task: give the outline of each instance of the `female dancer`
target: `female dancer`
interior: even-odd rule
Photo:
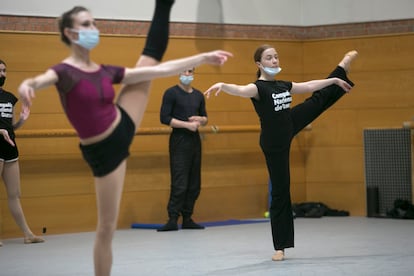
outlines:
[[[80,139],[80,148],[84,158],[93,171],[96,192],[98,219],[94,252],[95,274],[101,276],[110,275],[112,264],[112,240],[116,228],[126,169],[126,160],[129,154],[129,146],[142,119],[148,98],[150,81],[155,78],[176,75],[188,68],[202,64],[222,65],[231,54],[224,51],[214,51],[158,64],[166,50],[168,39],[169,16],[173,0],[156,0],[156,7],[144,50],[134,69],[108,65],[98,65],[90,59],[90,51],[99,41],[99,32],[91,13],[84,7],[75,7],[62,15],[59,22],[59,27],[62,41],[70,48],[71,53],[63,62],[50,68],[44,73],[33,78],[23,81],[18,90],[24,105],[30,106],[35,95],[35,90],[55,85],[59,93],[64,110]],[[112,84],[121,83],[125,85],[122,89],[116,102],[113,101],[115,95]]]
[[[228,84],[220,82],[210,87],[205,93],[208,98],[213,91],[217,96],[221,90],[231,95],[250,98],[260,119],[261,126],[260,145],[264,154],[272,185],[270,213],[273,241],[275,252],[271,260],[278,261],[284,260],[284,249],[294,247],[294,230],[290,191],[289,153],[292,140],[296,134],[314,120],[353,87],[353,83],[346,77],[351,63],[357,55],[356,51],[348,52],[327,79],[315,80],[298,83],[287,81],[274,80],[275,75],[281,70],[279,63],[279,55],[271,45],[262,45],[254,52],[254,60],[258,68],[256,82],[245,85]],[[291,108],[292,94],[314,92],[311,96],[302,103]]]
[[[8,204],[9,209],[15,221],[24,234],[24,243],[27,244],[44,242],[44,239],[33,234],[26,221],[25,216],[20,201],[20,168],[18,159],[19,155],[18,148],[15,141],[15,130],[22,126],[29,116],[30,112],[29,108],[23,108],[20,114],[19,120],[15,121],[14,118],[14,107],[18,100],[13,94],[3,89],[7,73],[7,68],[6,63],[2,60],[0,60],[0,133],[4,139],[0,138],[0,175],[1,175],[6,188]],[[1,241],[0,246],[2,246]]]

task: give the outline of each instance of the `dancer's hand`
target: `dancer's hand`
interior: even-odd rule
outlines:
[[[26,121],[28,118],[30,114],[30,108],[28,106],[24,105],[22,106],[22,110],[20,114],[20,119],[24,121]]]
[[[221,50],[214,50],[216,51],[207,52],[205,53],[205,57],[206,59],[208,64],[216,65],[220,66],[224,64],[228,59],[229,57],[233,57],[233,54],[229,52]]]
[[[217,83],[213,85],[204,92],[204,95],[208,98],[211,96],[209,95],[215,91],[215,96],[219,96],[217,95],[221,92],[223,83],[222,82],[218,82],[220,83]]]
[[[10,145],[15,146],[14,142],[13,141],[10,137],[8,131],[5,129],[0,129],[0,134],[2,135],[6,142],[8,142]]]
[[[352,89],[352,86],[348,83],[345,81],[341,79],[337,78],[336,84],[339,86],[347,93]]]
[[[186,127],[187,125],[187,129],[193,132],[196,132],[200,126],[200,122],[196,121],[188,121]]]
[[[18,91],[19,95],[22,100],[22,106],[23,110],[27,108],[28,109],[32,104],[32,100],[35,96],[35,92],[33,88],[26,83],[28,82],[24,82],[19,86]]]
[[[202,125],[206,124],[207,120],[206,117],[200,116],[190,116],[188,119],[188,121],[193,122],[197,122],[201,125]]]

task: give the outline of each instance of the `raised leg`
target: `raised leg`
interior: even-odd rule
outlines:
[[[316,91],[308,98],[304,102],[293,107],[291,113],[294,129],[294,136],[305,127],[316,119],[320,115],[338,101],[346,92],[340,87],[336,85],[331,85],[318,91]],[[355,51],[350,51],[344,55],[343,59],[339,62],[337,67],[331,72],[328,78],[337,77],[347,82],[352,86],[355,84],[347,78],[347,73],[350,69],[350,66],[353,60],[357,57],[358,53]]]
[[[96,177],[95,181],[98,215],[98,221],[94,251],[95,276],[109,276],[111,272],[112,262],[113,258],[112,253],[112,242],[114,233],[116,229],[126,169],[126,160],[124,160],[114,171],[103,177]],[[135,66],[152,66],[158,64],[164,54],[168,44],[169,28],[169,18],[173,0],[156,0],[156,4],[151,26],[149,31],[144,49]],[[151,81],[122,87],[117,102],[128,114],[133,121],[137,129],[142,121],[148,99],[149,92]]]
[[[156,0],[156,5],[151,25],[147,37],[146,43],[143,51],[136,64],[137,67],[144,66],[154,66],[160,62],[165,52],[168,45],[169,33],[169,23],[170,13],[174,0]],[[140,126],[147,104],[149,96],[151,82],[149,81],[132,85],[122,86],[117,103],[124,108],[134,122],[137,129]]]

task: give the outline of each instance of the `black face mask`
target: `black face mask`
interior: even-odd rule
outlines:
[[[2,87],[3,86],[6,79],[6,78],[7,77],[4,76],[0,77],[0,87]]]

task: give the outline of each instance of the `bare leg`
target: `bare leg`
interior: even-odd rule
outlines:
[[[95,276],[109,276],[111,271],[112,263],[112,240],[116,229],[120,205],[124,182],[126,167],[126,161],[123,161],[113,172],[103,177],[96,177],[95,182],[98,216],[98,220],[94,250]]]
[[[134,85],[130,85],[122,87],[119,96],[117,103],[126,111],[134,122],[137,129],[141,124],[148,101],[149,95],[150,93],[151,81],[146,81]],[[151,66],[155,65],[159,63],[158,61],[150,57],[146,56],[141,56],[141,57],[135,66]]]
[[[23,231],[25,239],[24,240],[25,243],[36,243],[45,241],[42,238],[35,236],[29,227],[26,221],[22,208],[20,201],[20,173],[18,160],[14,162],[3,163],[3,171],[2,176],[6,187],[8,199],[8,206],[11,213],[19,228]]]
[[[169,20],[171,8],[175,0],[156,0],[156,4],[151,26],[149,31],[144,49],[142,54],[136,63],[136,67],[145,66],[153,66],[159,63],[163,56],[168,45],[169,33]],[[127,112],[135,124],[136,128],[140,126],[147,104],[150,90],[151,82],[149,81],[122,87],[117,103]]]
[[[103,177],[99,177],[95,178],[95,184],[98,214],[98,221],[94,251],[95,276],[109,276],[111,271],[113,257],[112,254],[112,241],[114,233],[116,229],[126,170],[126,159],[114,171]],[[136,66],[153,66],[159,63],[167,47],[170,10],[174,0],[156,0],[156,5],[152,22],[144,50],[142,54],[137,61]],[[122,87],[117,102],[128,114],[134,122],[137,129],[142,120],[148,100],[151,81],[141,83]]]
[[[116,229],[124,182],[126,169],[126,159],[111,173],[103,177],[95,177],[95,184],[98,214],[98,223],[96,233],[94,252],[95,276],[110,276],[112,265],[112,240]],[[144,49],[135,66],[153,66],[159,63],[167,47],[169,31],[168,32],[171,7],[175,0],[156,0],[155,11]],[[134,84],[122,87],[117,102],[128,114],[134,122],[136,128],[140,126],[148,100],[151,81]]]

